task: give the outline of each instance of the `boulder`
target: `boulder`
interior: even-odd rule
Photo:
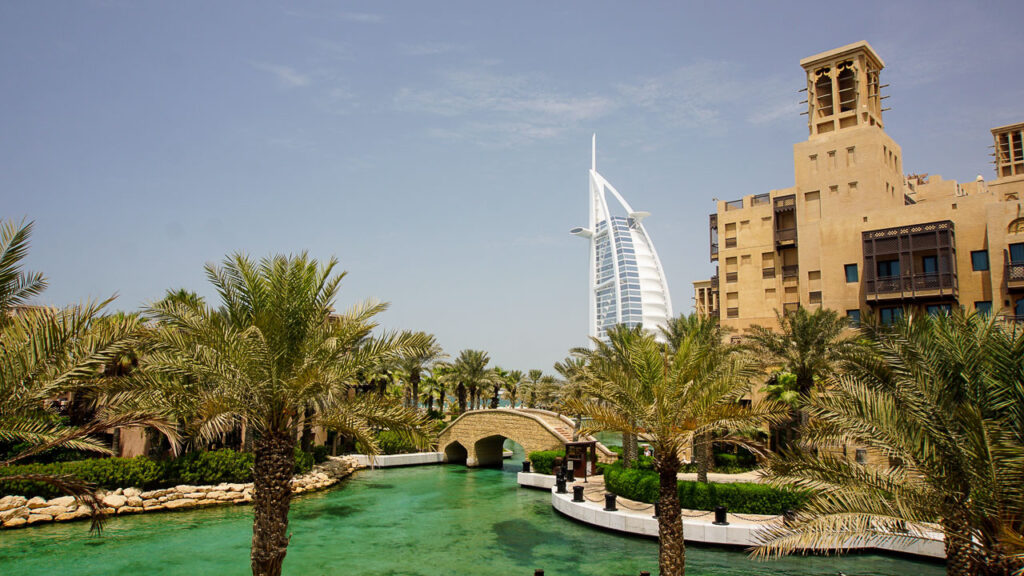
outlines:
[[[27,505],[27,499],[21,496],[6,496],[0,499],[0,512],[22,507]]]
[[[177,509],[192,508],[196,506],[196,502],[194,499],[182,498],[178,498],[180,499],[170,500],[164,504],[164,508],[171,510]]]
[[[223,491],[211,491],[206,494],[206,498],[216,500],[221,500],[226,497],[227,493]]]
[[[184,498],[193,499],[197,500],[206,498],[207,493],[203,491],[199,490],[183,494]]]
[[[32,509],[31,512],[33,514],[56,516],[67,512],[67,506],[48,506],[43,508]]]
[[[137,506],[131,506],[127,505],[117,509],[119,510],[116,512],[120,515],[125,514],[140,513],[144,511],[144,508],[140,506],[136,507]]]
[[[136,497],[140,496],[141,492],[138,488],[127,488],[123,490],[123,495],[128,498]]]
[[[32,498],[27,502],[27,506],[31,509],[42,508],[48,506],[47,501],[43,498],[37,496]]]
[[[196,491],[196,487],[189,485],[179,485],[174,487],[175,491],[181,494],[191,493]]]
[[[127,499],[125,496],[117,494],[112,494],[103,498],[102,502],[105,506],[113,508],[119,508],[123,506],[127,503]]]
[[[30,510],[27,505],[13,508],[0,512],[0,521],[5,523],[11,520],[19,518],[26,519],[30,514]]]
[[[46,514],[30,514],[26,521],[30,525],[41,523],[52,522],[54,518],[50,515]]]
[[[126,502],[126,506],[139,507],[143,506],[143,499],[136,495],[128,496]]]
[[[76,519],[77,517],[75,513],[62,513],[54,516],[54,520],[58,522],[70,521]]]
[[[122,488],[118,488],[112,493],[115,495],[123,495],[123,490]]]
[[[232,492],[240,492],[244,490],[246,485],[244,484],[228,484],[227,489]]]
[[[26,518],[17,517],[3,522],[3,528],[15,528],[20,527],[26,525],[27,521]]]
[[[203,499],[197,501],[197,505],[200,506],[218,505],[222,503],[218,500],[212,499]]]
[[[165,506],[161,504],[150,505],[146,504],[145,506],[144,504],[144,511],[148,512],[164,510]]]
[[[51,506],[72,506],[75,502],[75,498],[71,496],[64,496],[49,500],[48,503]]]

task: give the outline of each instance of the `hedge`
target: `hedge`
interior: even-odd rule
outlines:
[[[723,505],[734,513],[779,515],[790,509],[797,509],[807,500],[807,493],[778,489],[764,484],[748,483],[704,483],[688,481],[678,481],[678,494],[681,508],[696,510],[713,510],[716,505]],[[659,492],[659,478],[657,472],[635,469],[624,469],[618,464],[604,467],[605,484],[608,491],[632,500],[653,503],[657,500]]]
[[[103,489],[111,490],[119,488],[134,487],[145,490],[184,484],[198,485],[228,483],[251,483],[254,458],[252,453],[223,449],[214,451],[200,451],[188,453],[172,460],[158,461],[146,457],[124,458],[103,458],[46,464],[31,464],[0,467],[0,494],[15,494],[30,497],[39,496],[49,499],[63,494],[47,483],[26,481],[5,481],[4,476],[29,474],[70,475]],[[299,474],[308,472],[313,467],[314,455],[296,449],[294,473]]]
[[[533,472],[543,474],[552,474],[555,458],[564,458],[565,454],[564,450],[556,451],[539,451],[530,453],[527,458],[531,461]]]

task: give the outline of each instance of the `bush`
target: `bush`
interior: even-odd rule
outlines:
[[[40,496],[48,499],[62,495],[56,488],[42,482],[24,481],[3,481],[4,476],[27,474],[70,475],[103,489],[112,490],[119,488],[135,487],[145,490],[182,484],[199,485],[226,483],[252,483],[254,457],[253,453],[223,450],[190,452],[172,460],[156,461],[146,457],[124,458],[106,458],[44,464],[31,464],[0,467],[0,494],[15,494],[29,497]],[[308,472],[314,464],[315,456],[296,448],[294,473],[301,474]]]
[[[383,430],[377,433],[377,442],[384,455],[403,454],[419,452],[419,448],[408,434],[390,430]]]
[[[806,500],[808,493],[777,489],[767,485],[748,483],[703,483],[687,481],[678,481],[678,494],[681,508],[696,510],[713,510],[716,505],[725,505],[731,512],[751,514],[782,514],[788,509],[798,509]],[[659,478],[656,472],[638,469],[624,469],[618,464],[605,466],[604,474],[606,487],[609,491],[628,499],[651,503],[657,501],[659,490]]]
[[[325,462],[328,459],[330,450],[326,445],[319,445],[313,447],[312,452],[313,458],[315,463],[318,464]]]
[[[543,474],[553,474],[554,462],[556,458],[564,458],[565,454],[564,450],[556,451],[539,451],[530,453],[527,458],[531,461],[533,472]]]

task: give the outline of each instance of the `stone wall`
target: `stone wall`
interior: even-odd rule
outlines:
[[[118,489],[110,492],[97,491],[97,497],[104,507],[103,512],[111,516],[232,504],[245,504],[252,501],[253,483],[228,484],[202,486],[182,485],[168,488],[146,491],[131,487]],[[0,524],[4,529],[28,526],[43,523],[68,521],[89,518],[90,510],[69,495],[48,500],[38,497],[29,499],[17,495],[0,498]],[[331,457],[322,464],[315,466],[311,472],[292,478],[291,485],[293,494],[315,491],[330,487],[362,466],[354,456]]]
[[[540,422],[537,417],[530,414],[506,409],[496,409],[467,412],[461,416],[440,434],[438,441],[439,451],[452,454],[448,447],[457,442],[466,452],[466,465],[471,466],[494,464],[501,461],[501,439],[508,438],[521,445],[527,453],[535,451],[561,449],[564,445],[564,438]]]

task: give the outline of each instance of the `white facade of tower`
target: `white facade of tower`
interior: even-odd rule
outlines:
[[[589,336],[604,339],[606,330],[616,324],[641,325],[661,338],[659,327],[666,326],[673,313],[668,286],[659,258],[642,221],[650,213],[635,211],[609,182],[596,171],[596,135],[592,150],[592,166],[589,172],[590,206],[588,227],[571,229],[571,233],[588,239],[590,243],[589,299],[590,307]],[[608,192],[618,204],[624,215],[613,214],[608,205]]]

